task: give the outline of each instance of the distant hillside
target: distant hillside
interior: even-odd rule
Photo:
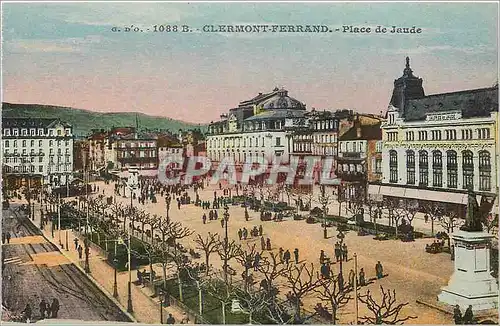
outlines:
[[[101,113],[85,110],[66,107],[32,104],[13,104],[4,102],[2,105],[2,117],[15,117],[24,118],[28,117],[39,118],[57,118],[72,125],[74,129],[74,134],[79,136],[88,134],[93,129],[108,129],[114,127],[130,126],[133,127],[136,123],[136,113]],[[180,129],[188,129],[199,128],[203,131],[206,131],[207,125],[194,124],[163,117],[150,116],[140,113],[138,115],[139,129],[166,129],[176,133]]]

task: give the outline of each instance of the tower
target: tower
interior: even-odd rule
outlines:
[[[413,71],[410,66],[410,58],[406,56],[406,63],[402,76],[394,81],[394,87],[392,96],[390,101],[390,105],[394,107],[399,109],[399,116],[404,118],[406,112],[408,108],[406,107],[408,100],[413,99],[420,98],[425,96],[423,86],[422,88],[423,79],[413,75]]]

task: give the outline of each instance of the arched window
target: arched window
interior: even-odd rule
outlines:
[[[462,159],[463,167],[462,165],[463,173],[463,189],[473,189],[473,179],[474,171],[473,154],[471,151],[467,150],[462,152]]]
[[[422,186],[427,186],[428,184],[428,155],[427,151],[423,150],[419,152],[419,185]]]
[[[389,182],[393,183],[397,183],[398,181],[398,162],[397,153],[395,150],[391,150],[389,153],[389,162],[390,178]]]
[[[487,151],[481,151],[479,154],[479,190],[486,191],[490,191],[491,189],[491,157],[489,152]]]
[[[436,150],[432,152],[433,158],[432,163],[433,161],[433,186],[436,187],[442,187],[442,155],[441,151],[437,150]]]
[[[406,152],[407,156],[406,162],[407,166],[407,184],[415,184],[415,154],[413,150],[409,150]]]
[[[450,188],[457,188],[458,178],[458,172],[457,155],[456,151],[450,150],[446,152],[447,158],[447,186]]]

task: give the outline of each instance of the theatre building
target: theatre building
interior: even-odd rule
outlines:
[[[467,192],[470,188],[477,194],[478,202],[485,201],[494,202],[492,211],[498,212],[498,139],[496,139],[498,124],[498,86],[437,94],[425,95],[421,78],[414,76],[407,57],[403,76],[394,81],[394,89],[387,113],[387,121],[382,124],[383,139],[382,158],[382,183],[370,185],[369,193],[389,198],[404,198],[415,199],[421,202],[435,202],[447,204],[448,209],[458,208],[462,213],[467,201]]]

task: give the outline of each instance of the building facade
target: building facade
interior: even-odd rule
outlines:
[[[387,121],[382,125],[383,135],[383,177],[381,186],[372,188],[371,192],[377,193],[390,197],[403,197],[417,199],[423,201],[439,202],[464,206],[467,202],[467,190],[472,190],[489,201],[495,200],[498,212],[498,141],[495,137],[498,131],[498,86],[440,94],[424,95],[422,79],[414,76],[408,58],[402,77],[395,81],[393,95],[387,113]]]
[[[261,93],[252,99],[241,102],[238,107],[230,110],[228,114],[221,116],[221,121],[210,124],[206,141],[207,155],[212,161],[218,162],[227,157],[235,161],[239,169],[248,157],[262,157],[271,162],[275,157],[279,157],[282,163],[288,163],[293,146],[291,138],[285,127],[288,121],[288,125],[293,124],[293,120],[303,118],[306,108],[304,104],[289,96],[287,90],[275,88],[272,92],[265,94]]]
[[[139,135],[133,134],[124,135],[114,140],[116,146],[117,168],[123,170],[131,168],[136,168],[140,170],[152,170],[158,168],[158,158],[157,139],[151,135]]]
[[[19,187],[28,183],[28,179],[35,184],[49,184],[53,186],[61,186],[72,181],[73,165],[73,139],[72,126],[57,119],[15,118],[2,118],[3,178],[5,187]]]

